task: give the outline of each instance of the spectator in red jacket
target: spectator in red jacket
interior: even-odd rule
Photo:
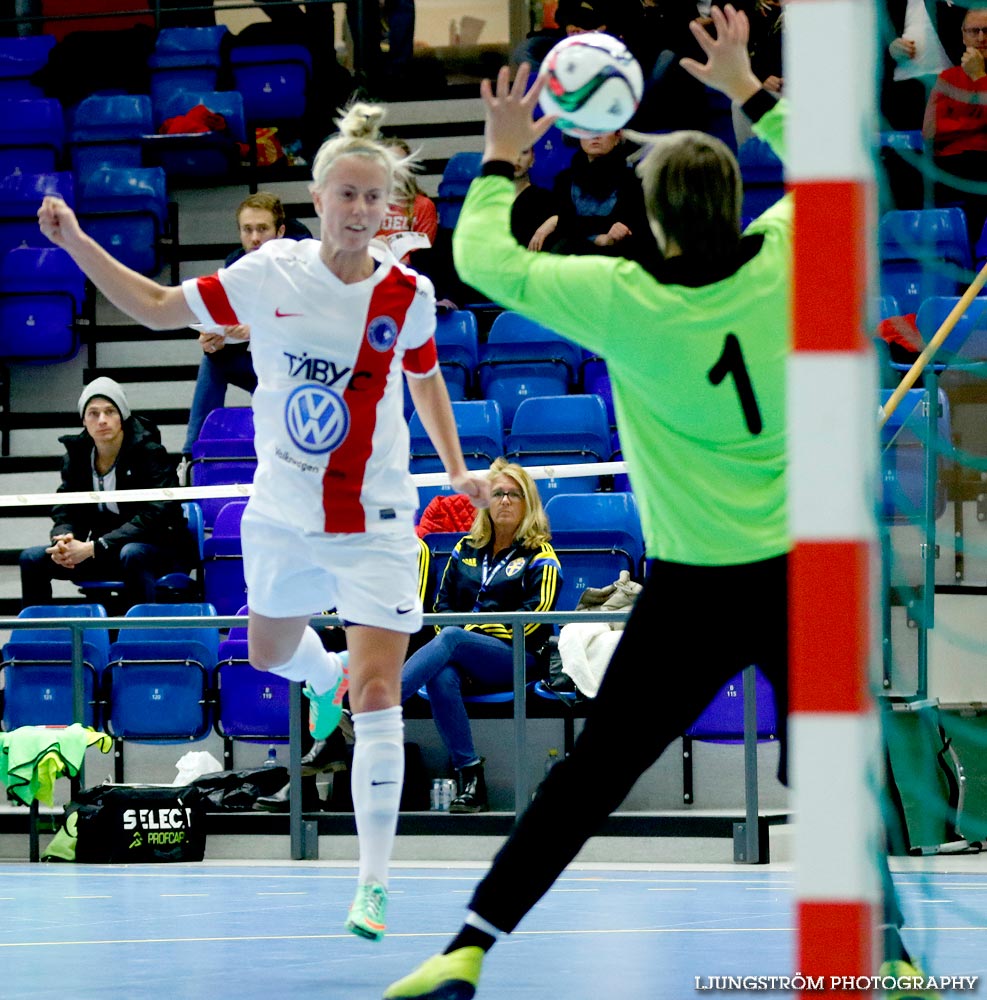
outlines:
[[[438,494],[426,505],[416,529],[419,539],[431,533],[440,532],[469,532],[475,516],[475,509],[469,501],[464,505],[459,494]]]
[[[970,8],[964,16],[961,30],[964,49],[959,66],[950,67],[938,75],[927,106],[923,129],[925,137],[933,142],[933,158],[936,166],[954,177],[978,183],[979,191],[963,191],[946,184],[941,185],[936,199],[952,205],[960,201],[966,212],[971,241],[976,241],[987,217],[987,196],[983,183],[987,175],[987,69],[984,64],[987,53],[987,8]]]
[[[910,313],[886,318],[879,322],[876,335],[887,343],[892,361],[901,364],[913,364],[925,345],[917,325],[917,314]]]
[[[407,232],[420,233],[427,238],[429,247],[434,246],[438,230],[438,215],[436,205],[421,189],[413,175],[409,174],[396,188],[394,200],[390,205],[376,236],[391,245],[391,238]],[[403,139],[390,138],[387,143],[398,150],[406,158],[412,157],[412,149]],[[401,255],[402,262],[408,264],[411,252]]]

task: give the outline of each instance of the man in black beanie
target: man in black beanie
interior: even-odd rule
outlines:
[[[86,580],[123,580],[126,605],[154,601],[157,576],[191,565],[193,554],[181,507],[178,501],[155,501],[64,504],[52,508],[51,545],[27,548],[19,558],[24,606],[52,603],[51,579]],[[158,428],[150,421],[131,412],[124,389],[113,379],[101,376],[84,388],[77,405],[84,428],[81,433],[60,438],[66,450],[58,492],[74,492],[178,487],[173,461],[161,443]]]

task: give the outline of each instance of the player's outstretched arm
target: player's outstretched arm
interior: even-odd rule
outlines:
[[[415,409],[449,476],[453,489],[468,496],[475,507],[489,507],[490,485],[485,473],[468,472],[462,453],[458,432],[447,389],[440,370],[424,378],[408,378],[408,387]]]
[[[703,83],[723,93],[732,100],[743,104],[761,88],[761,83],[752,71],[748,52],[749,26],[747,15],[743,11],[738,12],[730,3],[721,8],[713,6],[710,15],[717,33],[715,39],[698,20],[690,22],[690,30],[707,56],[706,64],[690,58],[684,58],[680,61],[683,68]]]
[[[555,116],[545,116],[534,122],[533,114],[544,79],[539,79],[525,92],[530,70],[528,63],[522,63],[511,85],[509,66],[501,67],[494,85],[486,79],[481,82],[481,96],[484,102],[486,115],[484,161],[499,160],[513,163],[523,151],[531,147],[555,121]]]
[[[38,212],[39,226],[42,232],[51,242],[67,251],[79,267],[94,284],[115,306],[138,322],[152,329],[177,329],[198,319],[188,306],[180,289],[162,286],[120,263],[82,231],[74,212],[62,199],[46,195]]]

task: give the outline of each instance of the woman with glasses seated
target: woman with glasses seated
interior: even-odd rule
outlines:
[[[437,612],[478,612],[549,611],[555,608],[562,577],[559,561],[550,543],[549,523],[534,482],[524,469],[499,457],[490,467],[491,507],[478,511],[470,531],[457,544],[445,569],[433,610]],[[482,759],[476,752],[462,695],[511,690],[513,683],[512,625],[496,623],[436,627],[436,636],[406,661],[402,673],[402,703],[425,686],[436,726],[449,752],[457,775],[458,793],[450,805],[450,812],[473,813],[487,810],[488,804]],[[548,625],[525,624],[526,669],[534,667],[536,653],[544,644],[552,628]]]

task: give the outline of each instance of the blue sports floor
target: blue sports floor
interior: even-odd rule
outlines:
[[[0,996],[5,1000],[162,1000],[281,1000],[378,1000],[385,986],[442,946],[461,922],[470,891],[484,868],[395,866],[391,880],[390,933],[381,944],[367,943],[341,931],[355,884],[355,866],[330,863],[204,863],[200,865],[114,866],[0,864],[0,908],[6,929],[0,944]],[[676,1000],[719,993],[696,993],[695,977],[731,975],[791,975],[793,970],[793,872],[777,867],[710,866],[701,871],[672,866],[621,868],[571,868],[512,936],[499,942],[486,962],[478,1000]],[[895,875],[909,923],[907,941],[931,973],[981,976],[977,997],[987,991],[987,856],[966,859],[961,872]]]

